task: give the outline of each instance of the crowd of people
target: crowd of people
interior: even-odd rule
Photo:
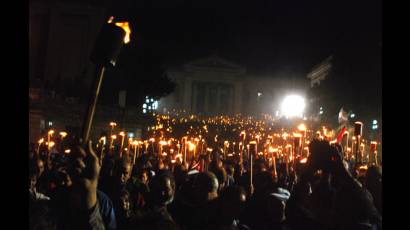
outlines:
[[[253,230],[278,229],[300,230],[305,229],[326,230],[382,229],[382,170],[378,164],[359,165],[349,164],[344,156],[341,146],[322,139],[312,139],[309,145],[309,155],[304,163],[293,163],[281,161],[268,162],[266,158],[257,156],[257,152],[241,157],[228,158],[219,148],[204,153],[207,157],[202,159],[207,167],[198,167],[198,161],[169,161],[158,157],[158,152],[144,152],[136,156],[120,148],[121,154],[114,147],[104,155],[98,154],[97,144],[89,142],[87,145],[71,144],[69,153],[60,148],[60,151],[51,151],[47,148],[36,148],[32,145],[29,151],[29,219],[30,229],[179,229],[183,230],[198,229],[249,229]]]

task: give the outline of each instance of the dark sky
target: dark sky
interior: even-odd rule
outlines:
[[[290,71],[305,74],[313,66],[331,54],[342,57],[344,62],[349,62],[349,59],[358,59],[362,62],[369,62],[370,66],[374,66],[374,62],[381,58],[381,0],[336,0],[332,1],[314,0],[252,1],[233,0],[218,1],[214,0],[200,1],[169,0],[165,1],[152,0],[154,1],[133,1],[120,7],[115,3],[118,10],[113,7],[111,12],[119,12],[133,22],[134,32],[133,42],[137,47],[139,52],[149,52],[158,56],[166,63],[179,63],[206,56],[215,53],[247,67],[250,72],[267,73]]]

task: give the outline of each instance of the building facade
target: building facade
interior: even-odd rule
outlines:
[[[101,4],[93,1],[31,1],[29,7],[29,69],[30,79],[34,78],[52,82],[59,80],[71,80],[80,79],[89,84],[91,81],[94,70],[89,58],[93,44],[105,19],[105,9]]]
[[[253,115],[263,113],[273,114],[278,109],[281,98],[287,93],[305,93],[307,86],[307,81],[304,79],[294,81],[288,76],[265,76],[248,74],[246,68],[216,55],[193,61],[176,68],[170,68],[167,72],[170,79],[176,83],[175,91],[159,101],[159,109],[164,112],[171,109],[184,110],[191,113],[206,115],[215,115],[224,114],[231,115],[240,113],[247,115]]]

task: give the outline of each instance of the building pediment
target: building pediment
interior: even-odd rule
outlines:
[[[242,67],[225,59],[218,56],[212,56],[210,57],[201,59],[190,62],[184,65],[184,69],[187,71],[193,71],[197,70],[202,71],[214,71],[231,72],[244,73],[246,70]]]

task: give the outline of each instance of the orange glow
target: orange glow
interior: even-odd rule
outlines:
[[[51,130],[47,133],[50,135],[54,134],[54,130]]]
[[[366,165],[362,165],[364,166],[360,166],[359,169],[363,170],[367,170],[368,168],[368,166]]]
[[[48,145],[50,148],[54,146],[56,144],[52,141],[48,143]]]
[[[129,23],[127,22],[115,22],[115,25],[118,27],[122,28],[125,32],[126,34],[124,38],[124,43],[126,44],[130,42],[130,38],[131,30],[129,26]],[[114,18],[112,15],[107,22],[108,23],[113,23]]]
[[[119,133],[119,135],[124,137],[125,135],[125,133],[123,131]]]
[[[304,158],[300,160],[300,163],[304,164],[307,163],[307,158]]]
[[[42,144],[44,142],[44,138],[42,138],[37,142],[40,144]]]
[[[306,127],[303,123],[298,126],[298,130],[302,131],[306,131]]]
[[[111,137],[112,139],[116,139],[118,137],[116,135],[112,135]]]
[[[165,141],[160,141],[159,144],[163,146],[163,145],[167,145],[169,143]]]
[[[151,142],[155,142],[155,138],[150,138],[149,141]]]
[[[59,133],[62,138],[63,138],[67,136],[67,132],[61,132]]]
[[[188,145],[189,151],[193,151],[195,148],[196,147],[195,144],[194,144],[190,142],[188,142]]]
[[[64,152],[67,154],[68,154],[72,151],[70,149],[66,149]]]
[[[110,126],[114,127],[114,126],[118,125],[114,122],[110,122]]]

